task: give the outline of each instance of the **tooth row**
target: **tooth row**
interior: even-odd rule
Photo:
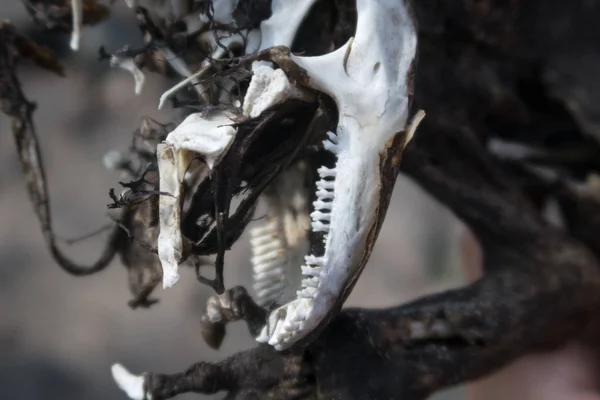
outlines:
[[[275,221],[267,221],[262,225],[253,229],[250,233],[250,240],[253,256],[250,261],[253,267],[253,288],[257,295],[257,303],[262,306],[267,306],[275,302],[282,294],[285,288],[285,264],[286,260],[285,247],[279,235],[279,224]]]
[[[286,306],[286,318],[280,318],[270,326],[265,326],[257,339],[261,342],[266,342],[275,347],[289,341],[302,327],[303,323],[311,311],[313,302],[317,294],[321,279],[326,271],[327,263],[325,256],[319,257],[309,254],[305,259],[305,264],[301,266],[303,277],[300,290],[296,292],[298,298]],[[316,199],[313,203],[314,210],[311,214],[311,224],[313,232],[325,232],[323,240],[326,244],[331,221],[331,213],[333,208],[335,181],[338,170],[322,167],[317,170],[320,179],[316,183]],[[328,132],[328,139],[323,142],[325,149],[330,150],[334,153],[338,153],[338,138],[333,132]]]
[[[273,323],[276,325],[271,327],[265,326],[256,341],[267,342],[271,345],[275,346],[280,343],[289,340],[296,332],[300,330],[303,322],[306,318],[311,308],[310,304],[304,300],[296,300],[286,306],[286,317]]]

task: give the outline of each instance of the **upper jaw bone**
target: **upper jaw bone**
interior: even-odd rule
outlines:
[[[159,223],[158,254],[163,268],[163,288],[172,287],[179,279],[178,266],[184,259],[184,239],[180,229],[181,215],[181,204],[184,194],[182,188],[185,174],[192,160],[197,154],[202,156],[209,169],[213,168],[230,146],[237,131],[231,125],[230,114],[223,112],[204,119],[199,113],[190,115],[172,132],[167,137],[164,143],[158,145],[157,150],[160,181],[160,191],[169,195],[162,194],[159,203]],[[252,103],[254,108],[243,107],[249,116],[259,115],[265,110],[292,98],[308,101],[314,100],[314,95],[308,90],[301,90],[293,87],[281,70],[275,70],[269,66],[256,64],[255,72],[244,100],[244,105]]]
[[[196,154],[202,156],[208,168],[212,169],[231,144],[236,133],[236,129],[231,126],[230,116],[226,113],[217,113],[209,118],[203,118],[198,114],[191,114],[173,131],[169,134],[164,142],[158,145],[157,150],[160,181],[159,222],[158,253],[163,268],[163,288],[172,287],[179,279],[178,266],[184,257],[184,240],[180,229],[182,200],[184,195],[182,188],[186,172]]]
[[[409,138],[406,130],[409,108],[410,73],[416,52],[417,37],[414,23],[405,3],[392,0],[357,0],[358,18],[356,36],[335,52],[319,57],[292,57],[293,61],[306,70],[311,87],[329,94],[336,101],[339,111],[338,129],[324,145],[337,156],[337,163],[333,172],[322,171],[323,176],[332,173],[335,177],[317,183],[317,200],[333,199],[328,209],[313,213],[313,231],[326,232],[325,254],[319,257],[308,256],[303,270],[308,271],[297,299],[272,312],[268,323],[257,340],[269,343],[279,350],[287,349],[316,330],[343,302],[368,259],[385,213],[392,187],[383,187],[384,165],[398,162],[387,158],[399,154]]]

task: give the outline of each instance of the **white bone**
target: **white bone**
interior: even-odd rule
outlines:
[[[327,212],[317,211],[313,213],[312,231],[325,233],[325,258],[327,262],[319,275],[302,281],[303,288],[297,293],[299,298],[271,312],[269,325],[263,335],[269,336],[268,343],[280,350],[288,348],[317,328],[340,303],[351,278],[361,272],[371,249],[367,247],[367,239],[381,210],[379,202],[382,182],[380,174],[381,157],[396,135],[404,134],[404,146],[423,116],[419,114],[408,127],[408,74],[415,57],[417,38],[415,25],[405,3],[394,0],[357,0],[358,21],[356,35],[341,48],[327,55],[315,57],[291,56],[294,61],[308,73],[310,87],[330,95],[338,105],[339,119],[335,134],[331,133],[323,146],[337,156],[334,181],[317,181],[317,204],[323,208],[325,199],[332,199]],[[289,325],[290,313],[279,313],[284,309],[296,308],[299,302],[309,302],[299,329],[284,333],[280,327]],[[284,324],[280,325],[276,318],[284,319]],[[326,169],[318,174],[326,174]]]
[[[120,364],[116,363],[111,368],[111,374],[117,385],[123,391],[133,400],[152,400],[151,395],[145,395],[144,385],[145,381],[145,377],[135,375],[130,372]]]
[[[222,46],[229,47],[235,44],[240,45],[244,44],[244,40],[246,40],[246,51],[253,52],[258,48],[258,44],[260,40],[260,35],[258,31],[247,31],[244,35],[240,33],[233,34],[222,31],[217,31],[216,34],[219,38],[221,47],[217,42],[213,31],[206,32],[200,35],[199,42],[210,48],[212,52],[211,57],[214,59],[219,59],[225,55],[226,51]],[[192,82],[195,86],[196,90],[203,99],[206,88],[199,82],[199,78],[203,77],[210,68],[210,63],[207,59],[196,73],[188,75],[188,77],[171,88],[161,95],[158,108],[162,109],[166,101],[177,92]]]
[[[72,33],[71,37],[70,46],[73,51],[78,51],[80,43],[83,17],[83,9],[82,0],[71,0],[72,16]]]
[[[272,12],[270,18],[262,22],[260,27],[262,35],[261,49],[265,49],[279,45],[289,47],[291,46],[300,25],[308,12],[316,0],[272,0],[271,8]]]
[[[265,236],[276,237],[277,249],[272,256],[266,259],[262,256],[262,244],[256,241],[251,241],[254,258],[250,259],[253,266],[253,287],[257,294],[256,300],[259,305],[270,306],[275,300],[282,302],[295,298],[295,290],[300,286],[301,272],[297,267],[308,250],[309,243],[306,239],[310,218],[308,214],[308,201],[310,193],[303,181],[308,166],[303,161],[293,165],[275,179],[262,195],[262,199],[267,203],[268,211],[267,217],[261,226],[252,230],[253,237],[258,232]],[[269,290],[269,279],[278,282]],[[274,270],[277,274],[262,275],[267,270]]]
[[[145,76],[143,72],[138,68],[133,59],[133,58],[122,55],[116,54],[111,57],[110,63],[112,67],[118,67],[130,72],[134,76],[135,86],[134,90],[136,95],[138,95],[141,93],[145,80]]]
[[[184,77],[191,77],[191,81],[194,85],[195,90],[201,97],[203,93],[203,89],[199,83],[198,79],[192,77],[193,73],[191,71],[183,59],[175,54],[170,48],[164,46],[163,50],[165,59],[177,73]]]
[[[198,114],[193,114],[189,116],[173,131],[167,136],[166,141],[157,146],[160,191],[169,195],[161,194],[159,202],[159,224],[158,253],[163,271],[163,288],[171,287],[179,280],[178,265],[182,261],[183,249],[183,239],[180,229],[182,186],[186,172],[193,158],[198,154],[202,156],[208,168],[212,169],[219,158],[228,148],[234,137],[236,130],[230,126],[230,115],[221,112],[208,119],[204,119]]]
[[[275,70],[271,67],[260,63],[253,64],[253,76],[244,99],[243,106],[243,111],[245,115],[255,118],[262,114],[266,109],[290,99],[297,99],[307,101],[311,101],[315,98],[309,92],[300,89],[292,85],[286,75],[281,69]]]

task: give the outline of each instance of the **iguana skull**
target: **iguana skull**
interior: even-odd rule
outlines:
[[[242,107],[246,115],[258,116],[267,109],[292,98],[313,101],[313,91],[323,92],[335,100],[339,114],[336,131],[329,133],[322,146],[335,156],[335,165],[323,166],[316,171],[319,177],[311,193],[304,183],[307,165],[297,162],[280,175],[262,195],[270,207],[266,220],[251,233],[255,287],[259,303],[272,308],[268,321],[257,339],[282,350],[310,337],[341,307],[368,260],[386,212],[402,150],[410,139],[416,124],[409,124],[409,111],[417,38],[415,23],[409,7],[403,0],[356,0],[358,18],[355,36],[339,49],[329,54],[313,57],[291,56],[292,61],[305,70],[308,77],[304,87],[294,86],[282,70],[258,61],[253,67],[253,76]],[[163,287],[169,287],[176,283],[184,245],[179,228],[181,187],[191,154],[201,154],[211,168],[227,150],[237,130],[230,126],[227,112],[208,118],[193,114],[174,131],[159,148],[160,190],[173,196],[160,196],[161,234],[159,238],[159,254],[163,267]],[[272,0],[272,16],[251,34],[260,38],[259,50],[278,45],[290,47],[300,24],[316,0]],[[220,5],[214,2],[220,14],[232,9],[234,2],[225,1]],[[323,242],[320,253],[311,253],[314,237]]]

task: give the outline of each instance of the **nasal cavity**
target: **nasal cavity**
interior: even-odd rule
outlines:
[[[291,52],[304,56],[321,56],[332,52],[343,46],[349,39],[355,35],[357,22],[356,0],[347,0],[325,1],[321,0],[316,2],[307,14],[299,28],[291,48]]]

